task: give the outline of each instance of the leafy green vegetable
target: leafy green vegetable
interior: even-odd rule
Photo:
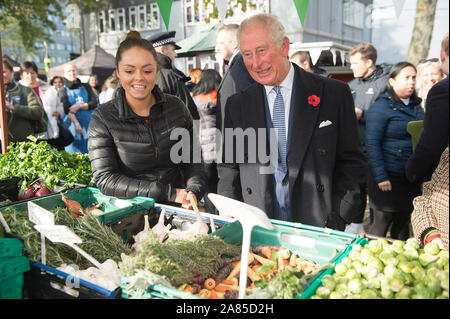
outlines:
[[[8,152],[0,155],[0,168],[1,166],[0,178],[15,176],[22,179],[20,187],[24,189],[37,180],[41,179],[45,186],[51,190],[59,183],[63,181],[63,189],[73,188],[76,183],[91,186],[95,186],[93,179],[92,171],[88,154],[74,153],[70,154],[65,151],[59,151],[52,147],[45,141],[38,142],[36,138],[31,136],[29,142],[21,142],[11,143],[8,147]]]

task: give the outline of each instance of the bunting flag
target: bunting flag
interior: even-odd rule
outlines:
[[[156,0],[157,3],[162,17],[166,27],[167,32],[169,28],[170,15],[171,13],[172,4],[173,0]]]
[[[226,16],[228,1],[229,0],[215,0],[215,4],[218,10],[219,16],[221,23],[224,23]]]
[[[402,11],[404,6],[405,0],[393,0],[394,6],[395,8],[396,16],[398,19]]]
[[[302,26],[304,25],[304,20],[305,22],[306,15],[308,8],[309,0],[294,0],[295,5],[297,10],[298,15],[300,19]]]

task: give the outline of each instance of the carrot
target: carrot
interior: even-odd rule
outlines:
[[[216,286],[215,289],[217,292],[221,292],[223,293],[228,290],[232,291],[232,288],[229,286],[220,284]]]
[[[191,285],[187,285],[184,287],[184,291],[186,291],[192,294],[194,294],[194,290]]]
[[[204,283],[204,287],[209,290],[215,289],[214,288],[216,285],[216,283],[214,279],[213,278],[210,278],[206,279]]]
[[[271,259],[267,259],[263,257],[256,254],[252,254],[254,258],[255,259],[260,263],[264,265],[265,264],[273,261]]]
[[[203,298],[208,299],[211,297],[211,292],[207,289],[202,289],[198,294],[198,296]]]
[[[217,295],[218,299],[223,299],[225,298],[224,293],[225,292],[220,292],[215,289],[211,291],[213,292]]]
[[[260,263],[259,265],[255,265],[252,267],[251,268],[254,272],[258,272],[256,271],[262,266]]]
[[[236,267],[237,264],[240,264],[240,261],[235,261],[233,262],[232,263],[233,267]]]
[[[235,283],[235,281],[233,280],[229,280],[225,279],[220,282],[221,283],[227,285],[234,285]]]
[[[267,259],[271,259],[271,254],[272,256],[271,250],[268,246],[264,246],[261,248],[261,252]]]
[[[219,297],[217,293],[213,290],[211,290],[211,294],[210,299],[219,299]]]

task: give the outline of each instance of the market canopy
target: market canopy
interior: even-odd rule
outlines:
[[[76,65],[78,73],[78,75],[84,76],[88,76],[92,74],[96,74],[100,85],[112,74],[115,69],[115,57],[107,52],[98,45],[94,45],[94,46],[84,54],[69,62]],[[62,64],[49,69],[47,76],[50,79],[56,75],[63,76],[64,64]]]
[[[178,45],[182,48],[176,51],[179,57],[191,57],[201,53],[212,52],[215,50],[216,40],[216,30],[222,25],[214,25],[214,26],[196,33],[190,37],[180,41],[177,41],[177,45]]]

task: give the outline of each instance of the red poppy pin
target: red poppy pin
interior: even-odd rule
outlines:
[[[315,95],[312,95],[308,97],[308,103],[313,106],[316,107],[317,107],[320,102],[320,98],[319,97]]]

